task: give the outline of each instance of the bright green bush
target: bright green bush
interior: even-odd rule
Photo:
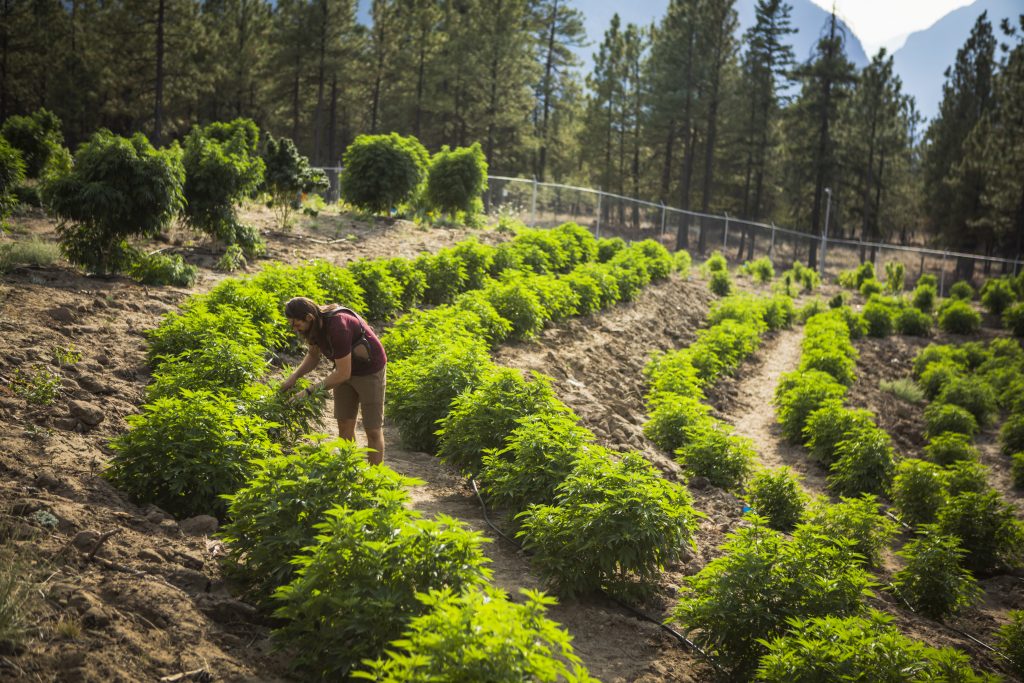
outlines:
[[[700,515],[692,508],[692,499],[685,486],[666,481],[649,462],[637,453],[624,453],[617,461],[599,447],[592,447],[578,460],[576,469],[557,487],[555,505],[534,505],[518,516],[523,526],[517,535],[524,540],[524,550],[534,553],[533,562],[547,581],[562,595],[584,594],[603,589],[619,595],[647,592],[667,564],[677,561],[685,546],[694,547],[694,536]]]
[[[976,435],[979,430],[978,422],[971,413],[960,406],[943,403],[932,403],[926,407],[924,412],[926,424],[925,435],[930,438],[945,433],[957,433],[966,435],[970,437]]]
[[[562,277],[562,281],[571,288],[577,303],[577,315],[589,315],[597,312],[603,308],[601,287],[594,277],[578,269],[574,269],[573,271]]]
[[[247,313],[238,308],[225,305],[214,312],[209,309],[205,300],[201,298],[192,298],[181,312],[170,312],[163,317],[159,326],[144,333],[148,340],[147,359],[154,370],[163,362],[163,356],[175,356],[182,353],[207,347],[219,337],[227,337],[247,348],[259,344],[260,336]]]
[[[326,521],[315,526],[318,544],[306,548],[295,559],[296,577],[274,594],[280,603],[275,615],[287,620],[275,634],[294,653],[296,665],[305,671],[305,678],[342,680],[366,658],[380,656],[387,644],[397,638],[413,618],[428,611],[416,595],[447,588],[455,592],[484,585],[490,575],[480,548],[485,538],[444,514],[430,521],[400,507],[356,510],[337,506],[326,512]]]
[[[728,296],[732,291],[732,286],[728,271],[721,270],[711,272],[709,284],[709,288],[712,293],[718,296]]]
[[[208,292],[203,301],[208,311],[219,315],[221,310],[228,307],[244,312],[259,334],[261,342],[266,347],[277,350],[287,348],[294,343],[295,337],[291,333],[283,313],[283,307],[274,295],[258,287],[250,281],[233,278],[226,278]]]
[[[975,333],[980,329],[981,317],[965,300],[950,300],[940,308],[938,320],[941,329],[952,334],[966,335]]]
[[[569,683],[596,683],[597,679],[591,678],[570,645],[571,637],[562,627],[545,616],[546,608],[557,603],[554,599],[538,592],[522,589],[522,604],[510,601],[500,589],[485,587],[456,594],[448,588],[418,595],[427,612],[411,621],[399,640],[393,641],[384,658],[363,662],[364,670],[353,672],[353,679],[393,683],[404,681],[487,681],[493,683],[518,683],[522,681],[565,681]]]
[[[1013,663],[1014,668],[1018,675],[1024,677],[1024,610],[1014,610],[1009,613],[1010,622],[1002,625],[996,633],[998,648],[1007,655]]]
[[[618,280],[613,273],[611,267],[605,264],[593,263],[584,263],[573,270],[572,275],[591,278],[597,285],[600,295],[600,308],[607,308],[619,302],[620,296],[618,286]]]
[[[638,250],[646,259],[646,265],[652,281],[660,281],[666,279],[672,271],[673,267],[672,257],[665,247],[652,239],[645,239],[633,245],[632,248]]]
[[[1002,452],[1006,455],[1010,455],[1016,453],[1024,451],[1024,414],[1019,413],[1010,416],[1004,423],[1000,430],[1000,435],[999,439]]]
[[[846,434],[845,438],[838,442],[835,453],[836,460],[830,467],[828,481],[830,488],[840,495],[853,496],[866,493],[886,495],[890,488],[895,466],[895,456],[889,435],[882,429],[876,427],[856,429]]]
[[[900,310],[896,317],[895,323],[896,331],[900,334],[910,336],[926,336],[930,333],[932,322],[931,316],[914,307],[908,307]]]
[[[227,392],[235,394],[248,384],[259,380],[268,370],[262,347],[255,345],[246,345],[226,336],[210,338],[202,348],[187,350],[175,356],[162,356],[160,366],[153,372],[153,380],[146,388],[146,399],[151,402],[159,398],[176,396],[183,390],[194,391],[203,390],[215,393]]]
[[[985,493],[964,492],[950,499],[939,511],[937,524],[941,533],[953,535],[959,538],[965,551],[964,566],[975,573],[988,572],[1004,567],[1013,568],[1019,566],[1021,561],[1021,552],[1024,548],[1024,531],[1016,518],[1014,508],[1002,500],[998,492],[990,491]]]
[[[740,322],[732,319],[725,319],[712,327],[698,331],[696,341],[688,348],[691,362],[695,368],[702,383],[710,383],[738,368],[741,362],[756,351],[762,342],[761,335],[764,329],[764,323],[753,324]]]
[[[316,285],[324,294],[324,302],[336,303],[359,312],[366,311],[368,307],[364,299],[364,292],[357,282],[355,276],[346,268],[341,268],[323,259],[316,259],[295,271],[284,271],[285,278],[294,284],[300,277],[304,279],[311,275]],[[294,295],[294,289],[287,287],[276,293],[281,306]],[[269,264],[253,281],[260,284],[260,278],[265,276],[276,264]],[[311,292],[314,287],[309,284],[301,284]]]
[[[343,171],[340,178],[340,194],[345,201],[360,209],[379,214],[410,200],[421,185],[428,165],[429,155],[421,143],[413,137],[405,137],[392,133],[385,135],[360,135],[346,150],[343,157]]]
[[[938,510],[946,499],[947,491],[946,473],[942,467],[932,462],[916,459],[907,459],[900,462],[897,466],[891,493],[894,506],[898,510],[903,521],[913,526],[930,523],[935,521]]]
[[[906,270],[903,263],[896,261],[891,261],[885,264],[886,278],[886,291],[891,294],[899,294],[904,290]]]
[[[1011,454],[1011,470],[1014,487],[1020,489],[1024,489],[1024,452],[1019,452]]]
[[[551,387],[551,378],[536,372],[531,373],[530,382],[518,370],[493,366],[480,380],[476,387],[452,399],[448,414],[439,420],[437,455],[467,476],[476,477],[480,471],[485,451],[499,449],[516,426],[517,420],[530,415],[569,411],[556,397]]]
[[[409,499],[402,488],[417,482],[402,477],[389,468],[368,465],[365,450],[346,440],[322,437],[311,443],[300,443],[293,453],[255,461],[251,476],[238,492],[227,496],[229,521],[221,528],[220,537],[226,543],[227,553],[223,567],[229,576],[245,584],[258,601],[265,604],[275,589],[291,581],[295,568],[291,561],[302,549],[315,543],[316,525],[325,522],[327,510],[341,505],[353,510],[400,507]]]
[[[856,379],[856,361],[839,350],[829,350],[813,349],[802,354],[798,371],[818,370],[828,374],[841,384],[848,387],[852,385]]]
[[[25,173],[25,164],[20,152],[0,135],[0,234],[7,228],[6,220],[19,202],[16,193],[16,188],[24,181]]]
[[[913,290],[911,297],[911,305],[918,310],[924,313],[929,314],[933,311],[938,294],[937,288],[934,285],[920,284]]]
[[[309,159],[301,154],[291,139],[284,137],[276,138],[268,134],[261,156],[265,168],[262,189],[270,195],[270,205],[274,210],[279,228],[286,229],[290,227],[292,213],[299,205],[299,197],[305,193],[324,193],[329,187],[328,179],[323,172],[310,166]]]
[[[782,427],[783,436],[791,443],[802,443],[805,425],[810,414],[831,399],[841,399],[845,396],[847,389],[830,375],[817,369],[804,372],[789,373],[783,376],[777,389],[775,398],[778,420]]]
[[[510,246],[514,253],[514,261],[518,263],[518,268],[541,274],[561,273],[568,272],[572,267],[572,249],[566,250],[568,242],[552,230],[527,228],[518,230]],[[620,252],[629,251],[627,247]]]
[[[194,286],[198,273],[198,267],[185,263],[181,256],[176,254],[169,256],[156,253],[154,254],[144,254],[130,264],[127,269],[128,275],[143,285],[189,287]]]
[[[775,273],[773,265],[770,258],[766,256],[752,261],[745,262],[740,271],[749,276],[756,282],[763,284],[769,283],[774,279]]]
[[[461,241],[451,248],[451,253],[462,265],[465,276],[465,282],[463,286],[467,289],[479,289],[485,286],[489,279],[489,274],[493,268],[495,248],[486,245],[480,244],[475,237]]]
[[[868,334],[873,337],[886,337],[892,334],[895,329],[898,312],[898,308],[889,301],[876,297],[870,299],[864,307],[862,314],[868,325]]]
[[[707,421],[685,430],[683,444],[676,450],[677,460],[689,475],[705,477],[713,485],[728,489],[740,488],[750,475],[757,456],[753,442],[748,438],[734,434],[731,425],[714,421]]]
[[[574,290],[564,278],[551,275],[532,275],[524,278],[524,284],[536,294],[542,308],[545,312],[547,319],[554,321],[563,320],[579,313],[579,300]]]
[[[244,254],[244,251],[239,244],[228,244],[224,252],[215,264],[214,269],[223,272],[233,272],[245,269],[247,265],[247,260]]]
[[[876,279],[872,278],[866,280],[860,285],[858,289],[862,296],[868,299],[875,295],[881,294],[884,290],[883,284]]]
[[[953,284],[950,289],[949,297],[968,302],[974,299],[975,292],[974,288],[967,282],[962,280]]]
[[[963,376],[963,370],[957,365],[949,361],[941,361],[930,363],[920,376],[920,385],[927,399],[936,400],[948,384]]]
[[[30,114],[8,116],[0,128],[0,137],[4,138],[20,155],[23,161],[25,176],[29,178],[39,178],[53,155],[61,149],[63,144],[63,136],[61,130],[61,120],[54,114],[43,107]]]
[[[566,222],[550,230],[550,234],[556,239],[561,249],[566,255],[566,261],[562,269],[567,272],[573,268],[588,263],[595,263],[598,259],[598,241],[594,238],[589,229],[572,222]],[[662,277],[661,268],[671,268],[671,259],[667,251],[653,240],[644,240],[635,245],[649,260],[661,260],[664,264],[652,267],[652,274],[658,272],[658,278]]]
[[[453,315],[462,316],[467,313],[479,321],[480,333],[489,346],[493,347],[507,339],[512,332],[512,323],[497,312],[482,290],[470,290],[458,296],[453,305]]]
[[[779,531],[788,532],[799,522],[807,503],[807,496],[802,490],[799,476],[791,468],[783,467],[773,470],[762,470],[755,473],[746,487],[746,499],[753,513],[766,519],[769,527]]]
[[[704,275],[710,277],[711,274],[717,272],[728,272],[728,262],[720,251],[715,250],[701,266],[701,270]]]
[[[609,261],[619,252],[627,247],[626,243],[621,237],[613,237],[609,238],[602,238],[597,241],[598,252],[597,259],[600,263],[605,263]]]
[[[866,261],[855,269],[841,272],[838,277],[838,281],[841,286],[846,288],[859,290],[864,281],[875,279],[875,271],[873,262]]]
[[[1004,312],[1002,318],[1004,328],[1010,330],[1011,334],[1016,337],[1024,337],[1024,303],[1019,303],[1009,306]]]
[[[893,575],[892,585],[895,592],[910,604],[915,611],[929,618],[941,621],[947,617],[957,614],[962,608],[970,606],[982,593],[973,575],[961,566],[965,553],[956,537],[940,534],[932,524],[921,526],[918,536],[896,554],[905,560],[905,566]]]
[[[511,322],[511,337],[515,339],[529,339],[535,337],[543,328],[549,318],[546,310],[542,305],[536,292],[521,278],[510,282],[489,284],[484,290],[484,295],[500,316]]]
[[[377,321],[385,321],[402,312],[402,296],[403,292],[401,283],[393,277],[387,263],[380,260],[360,260],[348,265],[348,270],[363,293],[365,307],[361,312],[366,319]]]
[[[981,290],[981,301],[984,308],[994,315],[999,316],[1011,305],[1017,301],[1017,296],[1010,278],[999,278],[986,281]]]
[[[422,254],[414,262],[414,266],[423,273],[425,280],[425,287],[423,295],[423,301],[428,304],[437,305],[451,302],[459,293],[467,289],[468,277],[465,266],[462,260],[458,258],[452,249],[447,248],[441,250],[434,254]]]
[[[889,545],[897,531],[897,524],[882,513],[881,506],[875,496],[867,494],[854,498],[841,497],[840,503],[832,504],[822,497],[815,500],[808,506],[803,523],[795,533],[807,543],[832,546],[857,554],[860,560],[872,567],[879,566],[882,553]]]
[[[704,396],[700,388],[701,382],[698,373],[691,360],[691,355],[689,349],[682,349],[664,353],[656,352],[652,354],[644,368],[643,372],[649,383],[648,398],[654,397],[664,393],[670,393],[693,397],[699,399]]]
[[[637,250],[629,248],[616,254],[609,262],[611,272],[616,279],[620,297],[624,301],[632,301],[650,283],[651,277],[647,265],[647,259]]]
[[[984,493],[990,489],[988,482],[990,474],[989,468],[979,462],[971,460],[959,460],[944,468],[948,488],[947,497],[954,497],[964,492]]]
[[[129,264],[133,254],[126,238],[134,236],[153,237],[169,224],[183,204],[184,170],[176,150],[156,151],[141,133],[129,139],[118,137],[104,130],[94,134],[76,153],[73,169],[66,175],[51,179],[43,185],[44,200],[59,220],[58,232],[62,251],[69,261],[99,274],[108,274],[122,270]]]
[[[954,377],[944,385],[937,398],[938,402],[957,405],[969,411],[975,418],[979,425],[986,425],[997,411],[997,401],[995,393],[989,385],[976,377]]]
[[[949,432],[933,436],[925,447],[924,451],[929,460],[942,466],[946,466],[961,460],[976,460],[980,457],[977,449],[972,446],[970,437],[964,434]]]
[[[683,279],[688,279],[692,265],[692,258],[688,251],[680,250],[673,254],[673,267]]]
[[[674,453],[689,442],[689,428],[706,429],[710,423],[710,408],[694,396],[663,392],[652,395],[649,399],[649,417],[643,428],[645,434],[654,444],[667,453]]]
[[[427,176],[425,197],[427,204],[431,209],[454,217],[459,212],[463,212],[468,219],[481,212],[483,207],[481,197],[487,186],[487,163],[479,143],[475,143],[468,147],[460,147],[453,150],[444,145],[432,158]]]
[[[275,443],[284,444],[297,442],[309,435],[323,432],[325,424],[324,402],[328,396],[326,391],[313,389],[310,395],[304,398],[295,398],[293,393],[280,391],[281,380],[273,380],[266,382],[251,383],[243,387],[238,394],[237,399],[239,413],[254,416],[274,425],[268,429],[268,434]],[[294,387],[299,390],[312,387],[308,379],[300,379]],[[282,370],[286,378],[291,371],[287,367]]]
[[[897,627],[891,625],[892,618],[872,609],[866,618],[857,616],[845,617],[829,616],[805,620],[792,620],[789,624],[790,632],[765,644],[766,652],[757,671],[756,681],[767,683],[810,683],[822,681],[935,681],[979,683],[988,679],[972,671],[968,655],[953,648],[934,649],[904,636]]]
[[[568,477],[587,446],[595,441],[593,434],[579,425],[576,417],[565,411],[548,411],[523,417],[516,421],[516,426],[505,438],[503,447],[487,451],[483,456],[483,466],[479,477],[484,491],[492,501],[515,515],[533,504],[547,505],[554,502],[557,486]]]
[[[832,548],[799,539],[789,541],[760,522],[729,535],[721,556],[708,563],[695,575],[686,578],[679,602],[671,615],[695,641],[731,671],[733,680],[746,680],[766,648],[765,640],[780,635],[787,629],[790,619],[831,614],[841,615],[858,613],[862,609],[861,600],[871,585],[870,577],[857,559],[841,542]]]
[[[236,492],[250,477],[256,459],[275,457],[280,451],[268,438],[267,432],[271,425],[258,418],[237,414],[235,403],[228,397],[203,391],[193,392],[183,389],[177,396],[162,398],[144,406],[142,414],[127,416],[129,429],[109,443],[115,454],[104,476],[121,490],[141,501],[151,502],[180,518],[206,513],[221,517],[227,507],[222,495]]]
[[[796,317],[796,312],[792,299],[786,295],[776,294],[764,303],[764,311],[763,318],[769,330],[776,330],[790,328]]]
[[[390,275],[398,284],[401,290],[400,301],[400,310],[408,311],[416,307],[421,301],[426,288],[426,275],[418,269],[406,258],[396,257],[384,261]]]
[[[876,426],[874,416],[870,411],[863,409],[850,409],[843,406],[841,400],[832,399],[825,402],[818,408],[809,413],[803,431],[804,443],[813,458],[825,467],[830,467],[837,459],[837,445],[852,433]]]

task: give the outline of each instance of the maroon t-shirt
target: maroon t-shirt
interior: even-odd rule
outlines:
[[[371,375],[383,369],[387,361],[386,354],[380,340],[369,325],[352,314],[343,312],[331,315],[324,320],[325,325],[320,337],[318,345],[322,353],[332,360],[351,354],[353,350],[353,342],[360,336],[360,322],[370,347],[370,361],[363,360],[357,355],[352,355],[352,376]]]

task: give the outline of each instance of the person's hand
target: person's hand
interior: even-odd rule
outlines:
[[[279,392],[283,393],[289,391],[294,387],[296,379],[287,378],[282,382],[279,387]]]

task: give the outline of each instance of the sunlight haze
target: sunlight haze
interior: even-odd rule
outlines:
[[[891,52],[899,48],[910,33],[925,29],[954,9],[972,4],[972,0],[836,0],[837,13],[854,31],[861,40],[869,56],[877,52],[878,48],[884,46]],[[825,10],[831,11],[833,3],[829,0],[811,0]]]

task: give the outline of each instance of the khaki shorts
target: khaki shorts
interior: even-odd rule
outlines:
[[[370,375],[360,376],[353,376],[347,381],[334,389],[334,415],[337,420],[355,420],[361,405],[364,429],[380,429],[383,425],[385,388],[386,388],[386,367],[378,372]]]

